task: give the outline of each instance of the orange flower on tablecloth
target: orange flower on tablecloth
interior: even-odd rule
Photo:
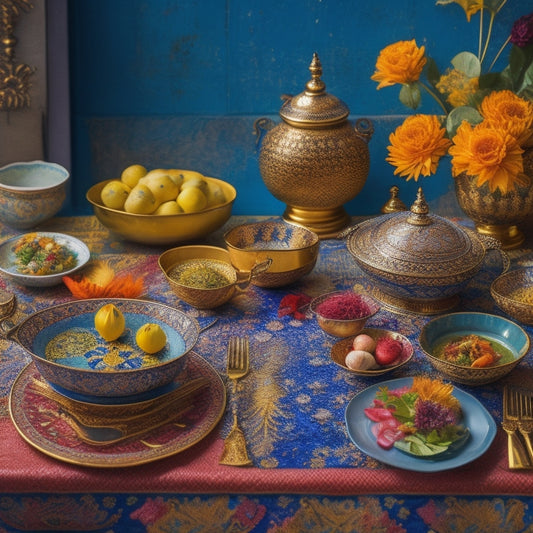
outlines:
[[[116,274],[107,262],[99,261],[95,261],[87,266],[83,275],[74,277],[64,276],[63,281],[74,297],[79,299],[96,298],[136,298],[140,296],[144,293],[144,281],[143,277],[136,277],[132,274]]]
[[[454,178],[463,172],[476,178],[478,187],[487,183],[491,192],[499,188],[502,194],[514,189],[516,185],[527,185],[527,178],[524,174],[522,154],[523,150],[519,145],[516,139],[506,131],[500,128],[494,128],[485,122],[480,123],[473,127],[465,120],[458,129],[453,141],[454,145],[448,149],[452,159],[452,173]]]
[[[533,102],[527,100],[519,97],[510,90],[494,91],[486,96],[481,103],[480,108],[480,112],[484,119],[493,127],[499,127],[508,131],[512,136],[516,138],[521,147],[528,146],[533,144]]]
[[[376,62],[376,71],[371,77],[372,80],[379,82],[378,89],[396,84],[407,84],[412,83],[418,80],[426,63],[425,52],[425,46],[418,47],[414,39],[410,41],[400,41],[392,44],[382,49]]]
[[[417,114],[409,117],[388,137],[391,144],[388,148],[389,156],[385,159],[395,167],[394,174],[404,177],[408,180],[414,178],[416,182],[420,176],[428,176],[435,173],[440,159],[447,151],[451,144],[450,140],[446,138],[446,132],[436,116],[430,115]]]

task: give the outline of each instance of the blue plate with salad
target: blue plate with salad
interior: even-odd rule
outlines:
[[[406,377],[378,383],[367,388],[352,398],[346,409],[345,418],[348,434],[355,445],[366,454],[386,464],[407,470],[423,472],[436,472],[459,467],[476,459],[487,451],[496,436],[496,425],[494,419],[476,398],[448,383],[428,378]]]
[[[83,267],[90,260],[90,252],[87,246],[80,240],[65,234],[53,232],[31,232],[10,239],[0,244],[0,273],[6,277],[22,285],[37,287],[48,287],[61,283],[63,276],[70,275]]]

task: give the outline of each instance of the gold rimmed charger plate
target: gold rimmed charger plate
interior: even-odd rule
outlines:
[[[184,369],[176,379],[179,384],[187,379],[206,377],[209,381],[209,385],[195,396],[194,408],[178,420],[169,423],[146,434],[112,445],[95,447],[82,442],[76,435],[74,431],[58,414],[58,404],[33,392],[30,385],[34,379],[41,379],[41,375],[33,362],[29,363],[19,374],[12,387],[9,399],[10,416],[17,430],[24,440],[45,454],[65,462],[84,466],[113,468],[139,465],[175,455],[195,445],[208,435],[220,421],[226,407],[226,390],[222,379],[213,367],[203,358],[194,352],[190,352]]]

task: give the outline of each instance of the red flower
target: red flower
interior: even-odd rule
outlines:
[[[530,15],[525,15],[516,20],[512,28],[511,33],[510,42],[515,45],[522,48],[526,46],[533,41],[533,13],[528,14]]]

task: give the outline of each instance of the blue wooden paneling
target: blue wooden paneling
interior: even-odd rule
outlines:
[[[453,56],[462,49],[477,51],[477,16],[469,25],[459,5],[437,6],[433,1],[381,0],[366,2],[355,0],[162,0],[80,0],[69,3],[73,149],[73,211],[91,212],[83,194],[95,182],[116,176],[122,167],[137,161],[149,167],[169,166],[196,169],[232,182],[240,192],[234,213],[278,214],[283,206],[266,191],[258,171],[256,143],[250,127],[256,117],[271,116],[277,120],[281,95],[301,93],[309,77],[308,65],[315,50],[322,61],[327,90],[345,101],[354,116],[373,117],[376,131],[370,143],[371,169],[365,189],[347,206],[354,215],[378,212],[392,183],[400,184],[408,202],[414,197],[415,183],[404,184],[392,175],[392,169],[385,161],[388,134],[407,111],[398,101],[398,86],[377,91],[371,78],[378,53],[386,45],[401,39],[416,38],[444,70]],[[533,0],[508,0],[495,24],[492,54],[506,38],[514,19],[533,10]],[[452,182],[445,164],[437,177],[423,181],[428,198],[442,206],[441,196],[450,191]],[[422,111],[438,112],[437,106],[425,97]]]

